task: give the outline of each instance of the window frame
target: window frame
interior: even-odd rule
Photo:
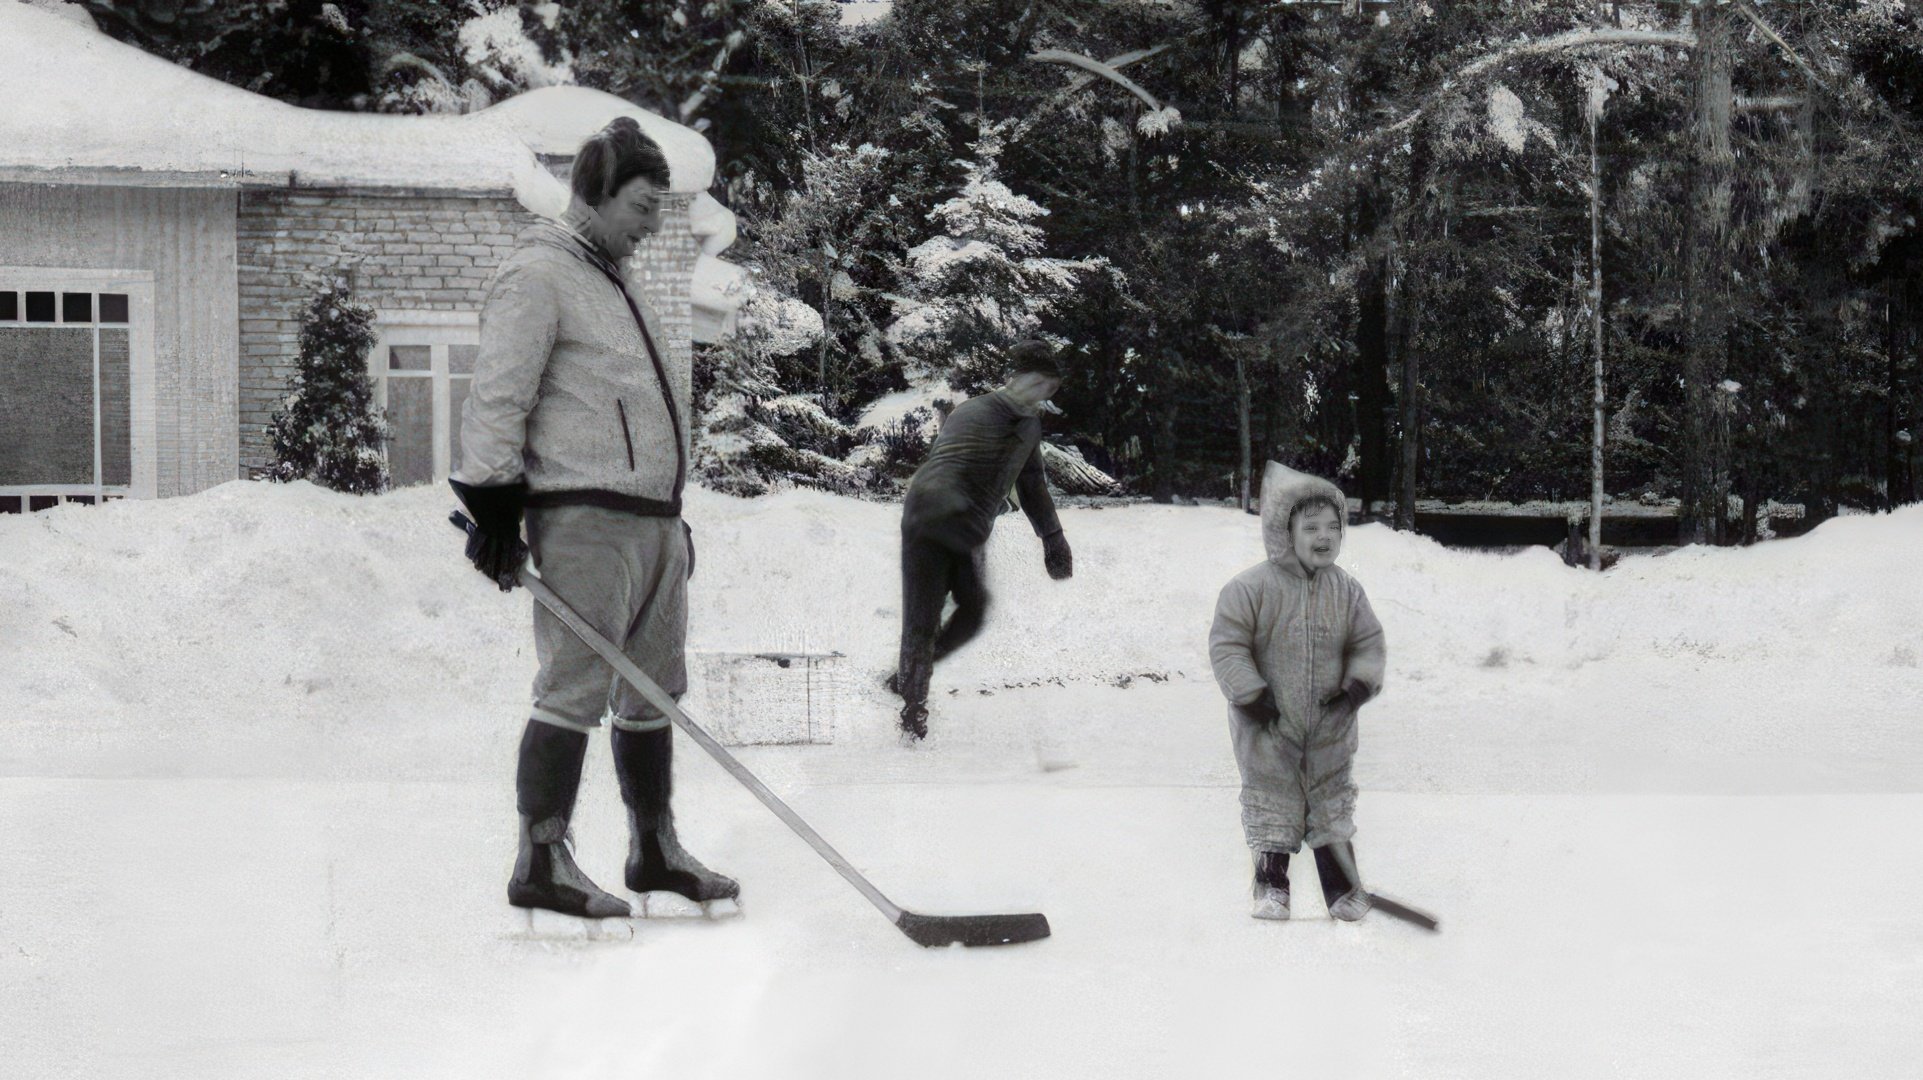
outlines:
[[[91,333],[93,349],[92,392],[93,483],[0,485],[0,498],[19,498],[22,511],[28,513],[33,497],[55,497],[57,505],[88,498],[96,505],[117,498],[153,499],[157,496],[158,465],[155,338],[155,275],[150,271],[0,265],[0,290],[20,294],[17,318],[0,324],[0,329],[85,329]],[[104,329],[128,332],[130,484],[102,483],[102,413],[100,369],[100,333]],[[25,297],[28,292],[55,293],[55,321],[28,321]],[[92,322],[64,322],[65,293],[92,293]],[[128,300],[127,322],[102,323],[100,294],[124,294]]]
[[[454,373],[449,370],[449,348],[456,345],[479,346],[479,311],[401,310],[377,310],[376,342],[368,357],[368,372],[375,385],[375,404],[387,415],[389,378],[431,380],[432,430],[430,434],[432,471],[428,484],[444,484],[450,476],[452,456],[451,437],[454,425],[451,409],[453,380],[472,380],[472,373]],[[389,349],[396,346],[424,346],[429,348],[430,362],[428,370],[394,371],[388,367]]]

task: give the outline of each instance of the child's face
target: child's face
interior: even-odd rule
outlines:
[[[1316,507],[1297,515],[1292,530],[1294,552],[1305,568],[1313,573],[1333,564],[1340,552],[1343,530],[1342,522],[1331,508]]]

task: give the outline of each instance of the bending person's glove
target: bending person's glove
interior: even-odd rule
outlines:
[[[1326,708],[1345,703],[1352,710],[1357,709],[1368,700],[1371,695],[1369,688],[1358,680],[1350,679],[1342,688],[1323,700],[1322,705]]]
[[[1056,580],[1062,580],[1070,578],[1073,572],[1073,561],[1072,552],[1063,532],[1059,529],[1043,538],[1045,566],[1050,577]]]
[[[465,553],[476,569],[498,585],[502,591],[510,591],[517,583],[519,570],[528,557],[528,550],[521,538],[521,524],[528,490],[525,480],[506,485],[472,486],[450,478],[450,484],[467,508],[477,527],[470,532]]]
[[[1234,707],[1243,718],[1251,723],[1265,727],[1274,725],[1280,719],[1280,713],[1271,690],[1265,688],[1255,701]]]

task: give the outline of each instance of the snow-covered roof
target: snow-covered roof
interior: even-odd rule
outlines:
[[[617,116],[630,116],[663,148],[672,172],[671,189],[677,192],[703,192],[714,183],[715,159],[711,144],[698,132],[606,92],[578,86],[553,86],[528,91],[473,115],[498,121],[516,134],[525,145],[541,155],[572,156],[584,141]]]
[[[700,134],[612,95],[580,87],[545,87],[469,115],[398,116],[305,109],[272,100],[185,69],[53,13],[0,0],[0,169],[13,178],[50,171],[62,179],[96,181],[125,177],[127,182],[419,188],[523,193],[552,188],[533,153],[572,153],[582,139],[617,115],[631,115],[664,147],[678,193],[704,192],[714,178],[713,150]]]

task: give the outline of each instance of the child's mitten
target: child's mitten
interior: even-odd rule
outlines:
[[[1345,703],[1352,709],[1359,709],[1371,695],[1368,687],[1358,680],[1351,679],[1340,689],[1323,701],[1322,705],[1326,708]]]
[[[1266,688],[1256,700],[1248,704],[1235,706],[1238,712],[1252,723],[1262,726],[1273,725],[1281,716],[1271,691]]]

